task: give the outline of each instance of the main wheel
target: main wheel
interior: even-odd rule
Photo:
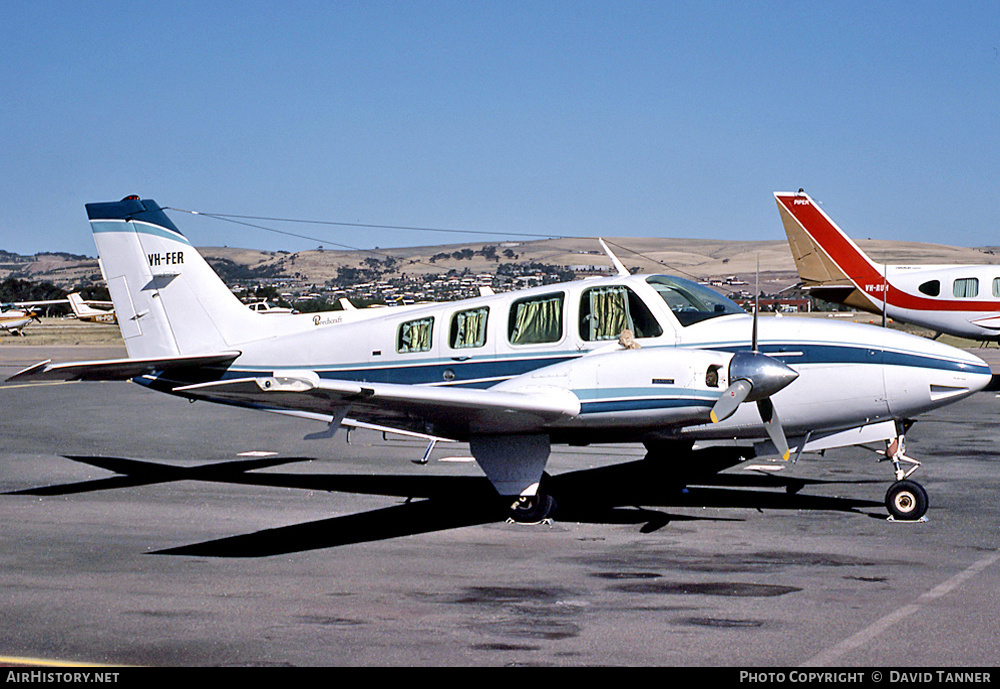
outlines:
[[[551,495],[543,494],[538,494],[534,496],[522,496],[510,507],[511,518],[518,523],[538,523],[548,518],[555,512],[556,502]]]
[[[896,519],[910,521],[919,520],[926,513],[928,506],[928,497],[926,491],[920,484],[909,480],[901,480],[891,485],[885,496],[885,504],[891,516]]]

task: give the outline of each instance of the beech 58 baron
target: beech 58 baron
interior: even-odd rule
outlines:
[[[759,323],[733,302],[693,282],[661,275],[632,275],[615,259],[619,275],[442,303],[273,317],[254,313],[241,304],[154,201],[130,197],[118,202],[88,204],[87,210],[129,358],[66,364],[41,362],[11,379],[126,380],[182,397],[322,419],[333,433],[341,424],[360,423],[465,442],[498,494],[508,500],[515,520],[536,521],[550,515],[555,503],[540,484],[552,444],[643,442],[654,462],[698,461],[700,444],[738,441],[779,457],[841,446],[884,442],[897,479],[887,493],[887,509],[898,519],[919,519],[927,508],[927,493],[908,477],[918,463],[904,454],[904,432],[911,416],[957,401],[983,388],[992,378],[986,363],[971,354],[926,339],[872,326],[791,318],[766,318]]]
[[[807,290],[824,299],[934,330],[939,334],[945,333],[978,340],[1000,340],[1000,265],[885,265],[875,263],[841,230],[811,198],[801,191],[797,193],[774,193],[799,276]]]

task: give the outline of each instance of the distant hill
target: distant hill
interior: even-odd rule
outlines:
[[[46,281],[63,288],[85,285],[103,281],[97,259],[80,255],[75,255],[62,252],[41,253],[30,256],[23,256],[0,250],[0,280],[14,278],[38,282]]]
[[[318,249],[293,253],[222,247],[206,247],[198,250],[228,279],[282,279],[304,285],[321,285],[337,277],[340,269],[376,267],[383,276],[406,275],[411,277],[456,271],[476,274],[495,272],[500,263],[536,263],[565,267],[579,274],[612,271],[609,261],[594,238],[474,243],[381,249],[363,252]],[[784,241],[734,241],[705,239],[641,238],[605,238],[625,266],[644,273],[666,272],[698,279],[738,277],[751,283],[759,259],[762,282],[793,284],[798,281],[788,246]],[[11,277],[36,281],[48,281],[66,289],[102,281],[96,258],[54,252],[23,256],[0,251],[0,280]],[[877,261],[932,264],[937,263],[1000,264],[1000,249],[993,247],[980,249],[880,240],[862,240],[857,243]]]

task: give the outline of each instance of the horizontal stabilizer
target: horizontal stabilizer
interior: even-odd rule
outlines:
[[[35,381],[117,381],[128,380],[138,376],[180,369],[207,366],[225,366],[231,363],[241,354],[237,351],[230,351],[216,354],[158,358],[130,359],[120,359],[53,364],[50,360],[38,363],[11,376],[8,381],[30,380]]]

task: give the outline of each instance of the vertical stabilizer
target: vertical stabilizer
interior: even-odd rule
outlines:
[[[96,308],[93,307],[84,300],[80,293],[75,292],[67,295],[67,299],[73,312],[75,317],[81,320],[97,320],[109,322],[113,322],[113,312]]]
[[[775,192],[775,196],[788,241],[798,273],[806,288],[829,300],[871,311],[879,311],[879,305],[867,293],[865,286],[873,286],[876,291],[885,286],[885,267],[872,261],[826,214],[808,195],[801,191],[797,193]]]
[[[129,197],[119,202],[87,204],[87,210],[100,258],[101,267],[110,291],[128,353],[131,358],[167,357],[216,352],[231,349],[233,344],[261,336],[255,330],[260,318],[241,303],[153,200]]]

